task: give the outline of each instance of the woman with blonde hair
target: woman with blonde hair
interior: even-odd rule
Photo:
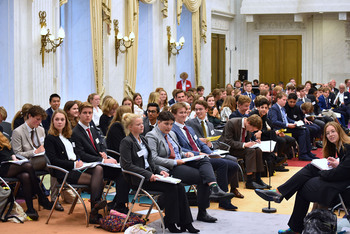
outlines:
[[[234,97],[232,96],[227,96],[224,102],[223,103],[221,110],[221,121],[227,122],[229,120],[229,116],[236,110],[236,101]]]
[[[160,99],[160,93],[156,92],[151,92],[148,99],[148,103],[155,103],[159,105]]]
[[[101,109],[100,108],[100,102],[101,100],[100,95],[96,94],[98,93],[93,93],[88,96],[87,100],[93,107],[93,117],[92,119],[94,123],[97,127],[99,127],[99,123],[100,117],[101,117],[103,113]]]
[[[182,183],[174,184],[157,181],[158,176],[156,173],[166,177],[170,175],[153,162],[151,150],[148,145],[146,138],[141,135],[143,132],[143,120],[137,115],[128,113],[123,115],[122,120],[125,129],[127,130],[128,134],[122,141],[120,145],[121,161],[121,165],[123,169],[143,175],[145,179],[143,186],[144,189],[158,191],[164,194],[165,217],[164,218],[165,226],[171,233],[179,233],[187,230],[191,233],[195,233],[200,232],[191,225],[193,221],[184,187]],[[127,178],[134,186],[138,186],[139,182],[137,178],[131,176]],[[176,226],[177,224],[181,229],[180,231]]]
[[[160,112],[164,110],[164,107],[168,107],[168,100],[167,93],[164,89],[160,89],[158,92],[160,96],[159,100],[159,104]]]
[[[23,105],[20,111],[17,112],[14,117],[11,126],[13,131],[15,129],[24,123],[27,119],[28,112],[29,110],[33,105],[29,103],[27,103]]]
[[[83,171],[73,170],[83,166],[83,163],[80,159],[80,155],[76,155],[74,152],[73,145],[70,140],[72,133],[71,127],[68,123],[68,118],[64,110],[58,109],[53,114],[49,131],[44,142],[46,154],[49,159],[51,164],[57,166],[61,167],[69,171],[67,179],[69,183],[89,185],[91,190],[91,196],[90,201],[91,205],[91,209],[89,222],[95,225],[102,216],[98,214],[98,209],[103,209],[106,205],[106,200],[101,200],[103,189],[103,169],[100,165]],[[62,181],[66,174],[57,170],[53,172],[58,181]]]
[[[27,208],[26,214],[33,220],[38,220],[39,216],[36,210],[34,209],[33,204],[32,196],[34,194],[38,195],[39,204],[49,211],[52,207],[53,203],[48,200],[42,191],[39,185],[34,169],[32,165],[29,161],[24,163],[20,165],[13,163],[8,162],[11,161],[18,161],[13,151],[10,143],[8,139],[0,132],[0,177],[11,177],[19,179],[21,183],[23,189],[23,193]]]
[[[120,143],[122,139],[126,136],[123,126],[121,123],[123,114],[128,113],[132,113],[130,106],[120,106],[117,110],[115,115],[111,122],[107,132],[106,138],[107,148],[113,150],[117,152],[119,152]]]
[[[107,131],[111,121],[113,118],[119,105],[117,101],[113,98],[109,98],[104,101],[102,108],[103,113],[99,120],[100,126],[100,128],[104,136],[106,135]]]
[[[329,122],[325,125],[323,139],[323,157],[327,159],[326,168],[322,170],[310,163],[291,177],[289,180],[275,190],[256,190],[256,193],[265,200],[281,203],[284,198],[288,200],[296,193],[296,195],[293,212],[288,223],[289,229],[285,230],[281,230],[277,233],[286,234],[300,233],[304,230],[303,221],[308,211],[310,202],[314,202],[326,207],[331,207],[338,203],[338,194],[346,190],[350,183],[350,175],[349,171],[350,165],[350,138],[345,133],[340,125],[335,122]]]

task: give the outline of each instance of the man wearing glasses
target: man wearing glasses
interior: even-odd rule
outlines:
[[[142,134],[143,135],[145,136],[148,132],[152,131],[152,130],[157,124],[157,118],[159,114],[160,110],[159,105],[156,103],[148,103],[147,108],[147,115],[143,120],[144,130]]]

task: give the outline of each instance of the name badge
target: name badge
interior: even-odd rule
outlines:
[[[329,99],[329,102],[331,102],[331,99]]]
[[[198,138],[196,134],[194,137],[194,140],[197,140]]]
[[[345,95],[344,99],[348,99],[347,95],[346,97]]]
[[[40,142],[44,142],[44,137],[41,137],[40,140]]]
[[[315,100],[313,103],[312,101],[312,105],[315,105],[316,104]]]
[[[144,150],[141,150],[137,152],[138,157],[142,157],[144,154]]]
[[[297,115],[293,115],[294,118],[297,118]]]
[[[72,145],[74,149],[75,147],[75,142],[72,142]]]
[[[214,130],[211,130],[211,135],[214,135],[215,131],[214,133]]]
[[[95,139],[95,140],[98,145],[100,142],[98,138]]]
[[[186,87],[190,87],[189,83],[188,85],[187,83]]]

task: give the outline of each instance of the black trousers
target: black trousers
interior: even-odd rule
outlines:
[[[182,225],[188,224],[193,222],[193,220],[189,205],[184,187],[182,183],[177,184],[173,184],[155,181],[156,182],[145,181],[143,187],[146,190],[150,190],[162,192],[164,194],[165,216],[165,223],[175,223],[181,226]]]
[[[128,197],[130,189],[128,182],[125,179],[122,173],[121,169],[105,166],[103,166],[104,178],[107,179],[115,181],[116,185],[116,194],[113,200],[114,204],[123,203],[127,203],[129,202]]]
[[[305,128],[289,128],[288,127],[287,132],[292,133],[292,136],[296,139],[297,139],[299,146],[299,150],[301,155],[308,155],[311,151],[310,134],[309,129]]]
[[[212,158],[209,160],[212,165],[213,169],[216,173],[217,183],[222,190],[226,192],[228,192],[228,183],[232,181],[235,178],[237,184],[237,178],[238,164],[232,160],[224,158]]]
[[[296,232],[301,232],[303,229],[303,220],[307,213],[309,208],[310,202],[316,202],[323,205],[328,206],[334,203],[338,193],[345,189],[349,182],[343,181],[330,182],[322,180],[319,176],[319,169],[310,164],[306,166],[294,175],[286,182],[282,185],[278,187],[278,191],[288,200],[296,193],[296,197],[294,205],[293,212],[288,223],[289,227]]]
[[[198,209],[204,209],[208,208],[210,204],[209,199],[210,192],[208,184],[210,182],[216,182],[215,174],[214,173],[213,168],[208,158],[202,158],[204,159],[188,162],[185,164],[179,166],[175,166],[171,172],[174,177],[181,179],[183,183],[190,185],[195,184],[197,185],[197,193]]]

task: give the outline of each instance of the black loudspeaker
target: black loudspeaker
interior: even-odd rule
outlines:
[[[238,70],[239,74],[239,80],[242,81],[248,80],[248,70]]]

